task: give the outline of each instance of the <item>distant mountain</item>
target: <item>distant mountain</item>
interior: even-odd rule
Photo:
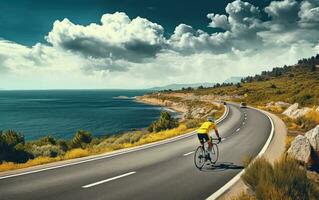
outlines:
[[[233,84],[241,82],[241,79],[245,77],[237,76],[233,76],[229,78],[224,81],[223,83],[235,83]]]
[[[211,87],[215,85],[217,83],[210,83],[204,82],[206,83],[201,83],[185,84],[172,84],[164,86],[149,88],[151,90],[170,90],[168,89],[175,90],[179,90],[183,88],[189,88],[187,87],[197,88],[201,86],[206,87]]]

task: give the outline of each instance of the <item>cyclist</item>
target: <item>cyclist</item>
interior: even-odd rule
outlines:
[[[214,129],[216,135],[220,143],[221,139],[221,136],[220,138],[219,133],[218,131],[215,123],[213,117],[208,117],[206,123],[205,121],[197,131],[198,138],[200,142],[203,146],[204,142],[207,142],[208,144],[208,149],[211,154],[212,147],[212,143],[211,139],[210,134],[209,134],[212,129]]]

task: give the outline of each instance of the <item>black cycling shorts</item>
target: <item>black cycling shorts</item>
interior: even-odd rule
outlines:
[[[207,134],[197,134],[199,140],[202,145],[204,142],[210,141],[209,140],[209,138]]]

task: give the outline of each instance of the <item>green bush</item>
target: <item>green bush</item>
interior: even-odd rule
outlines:
[[[307,178],[306,169],[301,166],[294,160],[288,157],[282,157],[279,161],[275,162],[273,167],[267,160],[263,158],[259,158],[246,168],[245,172],[242,176],[243,181],[251,188],[255,195],[257,199],[264,200],[272,199],[295,200],[302,200],[319,199],[319,194],[311,181]]]
[[[25,142],[23,135],[14,131],[10,130],[4,132],[0,132],[0,163],[4,161],[11,162],[16,162],[18,163],[25,162],[31,158],[34,158],[31,154],[26,151],[24,146]]]
[[[39,139],[36,143],[38,146],[47,145],[56,145],[57,143],[57,141],[51,136],[46,136],[44,137]]]
[[[59,145],[61,150],[65,152],[69,150],[69,148],[67,142],[63,140],[58,140],[57,144]]]
[[[57,157],[59,155],[63,155],[65,152],[59,147],[61,146],[48,144],[46,145],[39,146],[35,145],[31,145],[33,146],[28,150],[34,157],[44,156],[42,157]]]
[[[71,142],[70,146],[72,147],[70,148],[80,148],[84,149],[87,145],[88,144],[92,141],[92,134],[89,132],[81,130],[78,130]]]
[[[171,116],[169,112],[163,111],[165,112],[161,112],[160,117],[157,121],[153,122],[148,128],[148,131],[151,132],[158,132],[160,131],[174,128],[178,126],[178,121]]]

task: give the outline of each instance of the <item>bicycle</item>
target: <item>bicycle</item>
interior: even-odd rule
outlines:
[[[204,143],[197,147],[197,148],[194,155],[194,162],[196,167],[197,167],[200,171],[207,161],[209,161],[213,164],[217,162],[219,155],[219,151],[218,146],[219,142],[212,142],[212,159],[208,150],[208,146],[207,142],[204,142]],[[218,141],[218,139],[213,139],[211,136],[211,141]]]

